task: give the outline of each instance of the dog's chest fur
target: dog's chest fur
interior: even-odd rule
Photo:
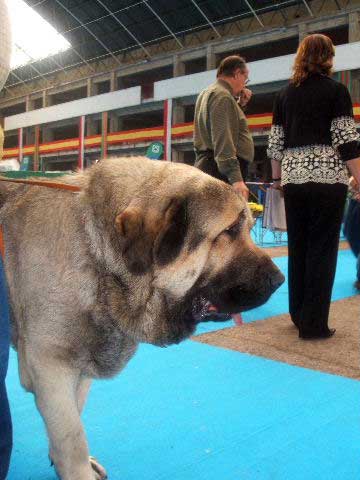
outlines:
[[[86,348],[81,347],[84,354],[78,357],[81,363],[79,366],[85,375],[101,378],[112,377],[122,370],[127,363],[134,354],[137,348],[137,343],[121,331],[105,310],[96,309],[88,315],[86,322]]]

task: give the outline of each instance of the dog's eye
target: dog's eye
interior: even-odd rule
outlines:
[[[227,234],[229,237],[233,239],[237,237],[243,225],[245,218],[245,217],[244,213],[241,213],[236,221],[222,232],[223,233]]]
[[[234,224],[223,231],[223,233],[227,234],[228,235],[232,238],[234,238],[239,234],[241,225],[240,226],[240,222],[236,222],[238,223]]]

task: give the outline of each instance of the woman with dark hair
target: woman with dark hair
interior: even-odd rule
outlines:
[[[340,229],[347,192],[350,170],[358,189],[360,184],[359,136],[354,122],[351,98],[346,87],[330,78],[335,50],[330,38],[320,34],[306,36],[297,50],[291,81],[276,97],[273,114],[273,120],[267,152],[272,164],[273,188],[283,188],[287,223],[289,258],[288,268],[289,280],[289,310],[293,323],[299,328],[299,336],[304,339],[329,338],[336,332],[328,327],[328,318],[336,266]]]

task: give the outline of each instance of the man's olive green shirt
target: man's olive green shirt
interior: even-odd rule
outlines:
[[[238,157],[252,163],[254,156],[254,144],[244,112],[239,106],[233,95],[231,86],[225,81],[219,79],[200,93],[195,106],[194,127],[194,144],[196,155],[195,166],[199,166],[211,152],[221,175],[231,184],[242,180]]]

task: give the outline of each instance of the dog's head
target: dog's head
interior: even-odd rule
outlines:
[[[242,311],[262,305],[285,279],[268,255],[255,246],[250,237],[253,220],[245,201],[238,197],[231,187],[189,166],[150,161],[140,158],[129,158],[103,162],[92,169],[88,188],[85,197],[91,205],[93,227],[90,232],[97,259],[109,273],[106,278],[112,285],[109,296],[109,305],[125,331],[136,340],[161,345],[179,342],[192,333],[207,301],[213,303],[220,312],[231,313]]]

